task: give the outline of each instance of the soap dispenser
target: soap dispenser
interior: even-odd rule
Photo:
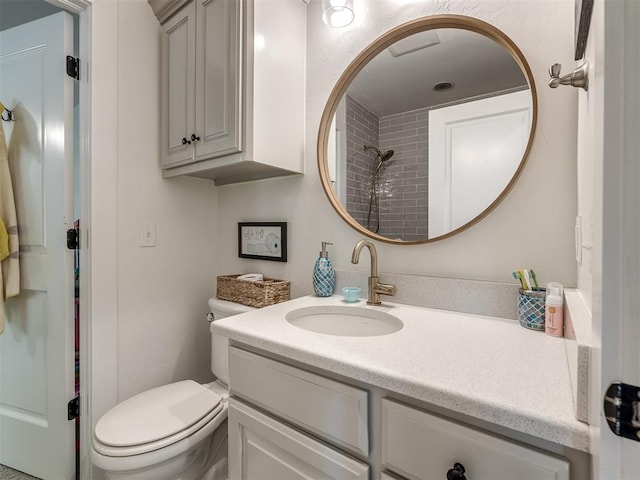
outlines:
[[[326,250],[326,245],[334,245],[331,243],[322,241],[322,249],[316,262],[313,271],[313,286],[316,296],[323,297],[328,297],[332,295],[335,287],[336,278],[334,268]]]

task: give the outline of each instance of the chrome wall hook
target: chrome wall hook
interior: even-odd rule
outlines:
[[[586,91],[588,91],[588,63],[586,62],[577,67],[570,73],[561,77],[560,78],[561,66],[562,65],[557,63],[552,65],[549,70],[549,74],[551,78],[548,85],[552,88],[556,88],[560,85],[570,85],[576,87],[582,88]]]

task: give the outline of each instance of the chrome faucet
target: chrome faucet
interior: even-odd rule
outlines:
[[[375,246],[372,242],[362,239],[354,247],[351,261],[354,265],[359,263],[359,258],[362,248],[366,246],[369,250],[371,258],[371,271],[368,283],[368,299],[367,304],[372,305],[381,305],[380,295],[396,296],[396,285],[379,283],[377,264],[377,252]]]

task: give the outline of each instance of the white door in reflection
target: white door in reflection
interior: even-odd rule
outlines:
[[[498,198],[513,176],[523,158],[530,132],[532,107],[530,90],[517,92],[432,110],[429,115],[429,237],[433,238],[445,234],[462,226],[473,219]]]
[[[65,55],[73,55],[73,19],[65,11],[51,16],[0,32],[0,100],[14,112],[15,122],[4,122],[17,213],[20,243],[21,290],[19,296],[8,299],[6,306],[6,329],[0,337],[0,463],[44,479],[66,480],[74,477],[75,424],[67,419],[67,402],[74,397],[74,357],[73,252],[66,249],[66,230],[73,227],[72,194],[73,150],[73,79],[65,74]]]

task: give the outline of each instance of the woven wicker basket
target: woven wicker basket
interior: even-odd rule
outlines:
[[[290,299],[290,281],[280,280],[265,277],[263,281],[259,281],[255,282],[246,280],[240,280],[236,278],[239,274],[234,275],[225,275],[217,277],[217,298],[242,304],[253,307],[263,307],[283,302]]]

